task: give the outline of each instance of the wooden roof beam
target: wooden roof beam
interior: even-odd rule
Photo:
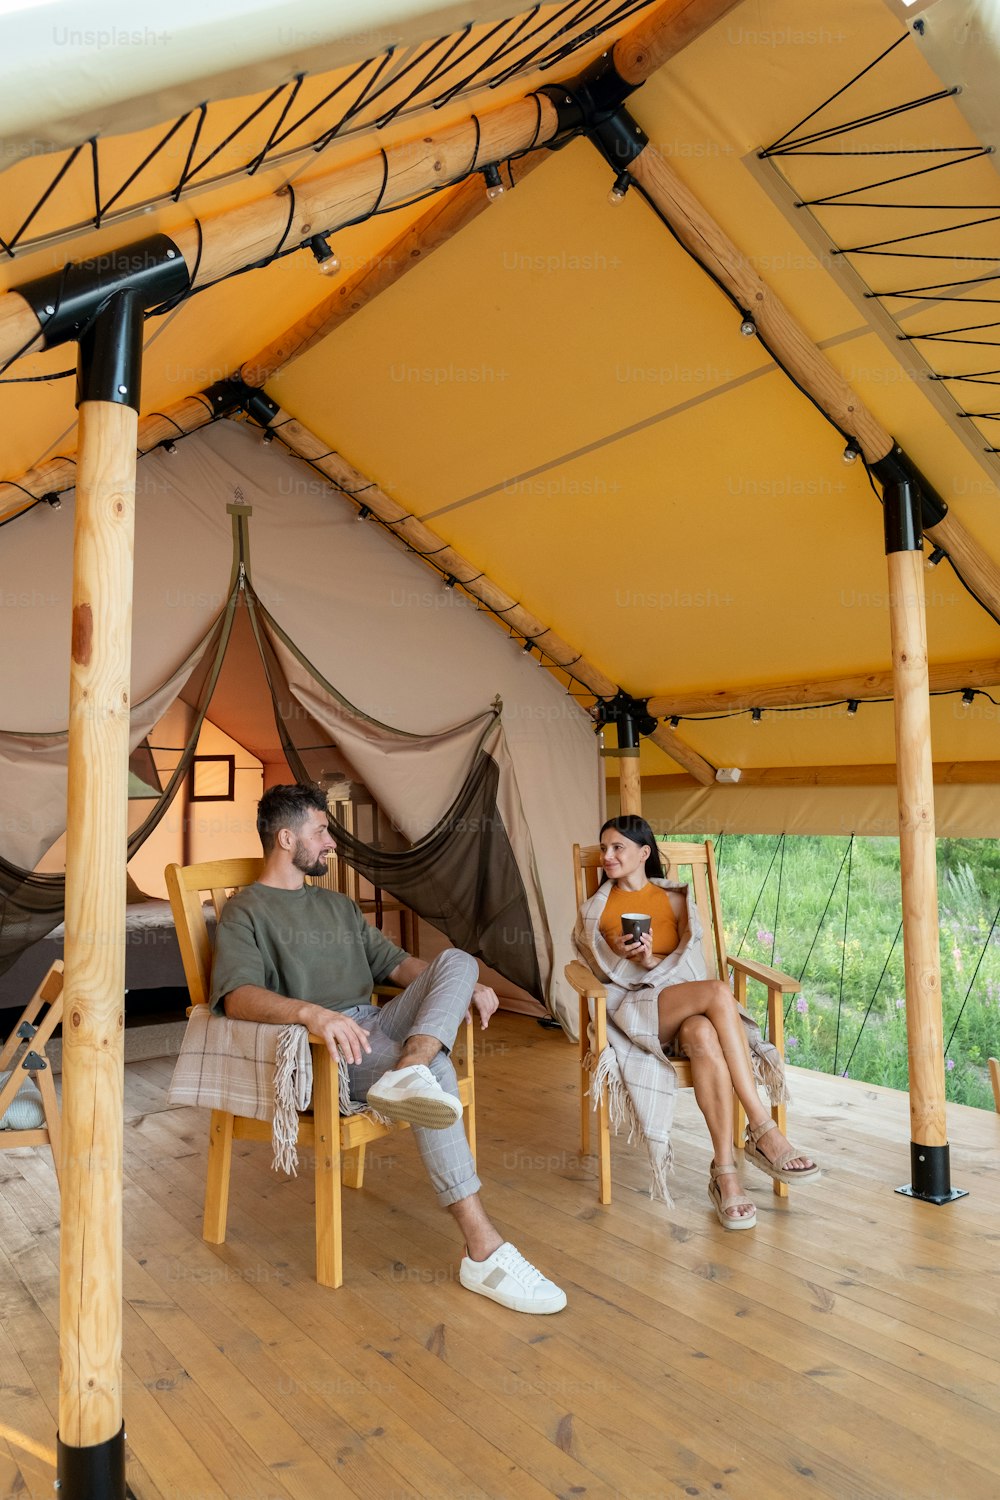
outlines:
[[[860,675],[849,675],[791,683],[758,685],[736,689],[700,690],[660,695],[648,699],[649,712],[658,717],[683,716],[762,708],[806,707],[842,700],[892,699],[893,693],[892,671],[887,669]],[[929,666],[930,692],[958,691],[966,688],[982,688],[1000,684],[1000,658],[942,663]]]
[[[795,766],[743,769],[739,783],[723,784],[727,793],[733,788],[777,788],[891,786],[896,784],[896,767],[894,763],[872,763],[823,766]],[[981,785],[1000,784],[1000,761],[946,761],[933,763],[933,777],[935,785]],[[643,788],[645,792],[694,789],[700,784],[689,774],[651,774],[643,777]]]

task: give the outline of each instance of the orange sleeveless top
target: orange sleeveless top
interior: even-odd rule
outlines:
[[[621,932],[621,918],[624,913],[642,913],[652,918],[652,952],[661,957],[672,953],[679,944],[679,936],[677,920],[667,891],[648,882],[640,891],[629,891],[615,887],[610,893],[600,920],[599,928],[606,941],[612,935]]]

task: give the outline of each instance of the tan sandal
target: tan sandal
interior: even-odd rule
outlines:
[[[713,1162],[710,1167],[710,1181],[708,1185],[708,1195],[713,1204],[718,1219],[725,1230],[739,1230],[753,1228],[756,1222],[756,1206],[751,1199],[744,1194],[723,1203],[721,1191],[717,1180],[719,1176],[733,1174],[738,1176],[738,1167],[733,1163],[719,1167]],[[728,1211],[747,1206],[754,1208],[752,1214],[734,1216]]]
[[[743,1156],[772,1178],[786,1184],[811,1180],[821,1175],[821,1168],[815,1164],[809,1168],[790,1169],[788,1163],[808,1154],[789,1146],[773,1163],[758,1148],[759,1140],[770,1131],[778,1127],[773,1119],[768,1119],[756,1128],[747,1125]]]

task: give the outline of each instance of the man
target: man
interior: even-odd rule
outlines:
[[[479,1199],[480,1186],[464,1130],[456,1076],[448,1053],[471,1004],[485,1029],[499,1002],[493,990],[479,984],[476,960],[461,951],[447,949],[430,963],[408,955],[365,921],[359,907],[343,895],[305,884],[305,876],[323,876],[336,843],[329,831],[326,799],[316,786],[294,785],[270,787],[258,805],[258,829],[266,859],[259,880],[228,901],[218,926],[213,973],[212,1008],[238,1020],[301,1025],[325,1041],[334,1059],[346,1062],[352,1100],[366,1101],[383,1114],[409,1123],[440,1203],[448,1208],[464,1235],[466,1250],[460,1269],[461,1285],[517,1311],[545,1314],[563,1309],[566,1294],[543,1276],[494,1228]],[[386,982],[406,987],[399,996],[379,1008],[370,1004],[373,985]]]

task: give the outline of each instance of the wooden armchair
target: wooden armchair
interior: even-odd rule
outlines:
[[[49,1145],[58,1181],[60,1169],[60,1117],[50,1061],[46,1054],[46,1046],[62,1015],[63,963],[59,959],[52,964],[29,1003],[12,1028],[0,1052],[0,1120],[11,1122],[0,1127],[0,1149],[40,1145]],[[30,1080],[38,1093],[24,1087]]]
[[[335,1288],[343,1283],[341,1184],[358,1189],[363,1186],[365,1146],[393,1130],[409,1128],[405,1124],[381,1125],[366,1114],[340,1115],[337,1067],[325,1043],[310,1035],[313,1066],[313,1108],[299,1117],[298,1144],[313,1147],[315,1160],[316,1276],[319,1284]],[[173,863],[166,868],[165,876],[192,1006],[209,1005],[212,945],[205,918],[202,893],[209,893],[218,920],[230,893],[256,880],[263,862],[259,857],[208,862],[184,867]],[[203,1235],[207,1242],[221,1245],[225,1240],[233,1139],[271,1140],[271,1124],[215,1110],[211,1114]],[[472,1153],[475,1158],[475,1098],[472,1021],[461,1029],[452,1050]],[[373,1002],[397,992],[381,986]]]
[[[798,980],[754,961],[726,955],[713,844],[710,840],[681,844],[657,838],[658,851],[669,864],[670,879],[692,885],[702,924],[705,961],[709,977],[727,979],[732,972],[735,1000],[746,1007],[747,979],[755,979],[766,987],[768,996],[768,1037],[784,1056],[783,997],[801,990]],[[577,959],[566,966],[565,976],[580,998],[580,1032],[581,1154],[590,1153],[591,1113],[597,1113],[599,1201],[605,1205],[611,1202],[610,1124],[607,1094],[603,1094],[595,1112],[589,1094],[591,1075],[585,1063],[592,1046],[596,1057],[607,1047],[606,988],[583,961]],[[574,846],[574,872],[577,908],[598,889],[601,871],[601,846]],[[739,1100],[734,1097],[734,1146],[742,1148],[746,1117]],[[680,1087],[692,1087],[691,1067],[685,1059],[670,1059]],[[786,1111],[784,1105],[772,1107],[771,1113],[779,1128],[784,1132]],[[775,1180],[772,1186],[777,1196],[787,1196],[787,1186]],[[588,1024],[593,1025],[593,1044],[588,1035]]]

